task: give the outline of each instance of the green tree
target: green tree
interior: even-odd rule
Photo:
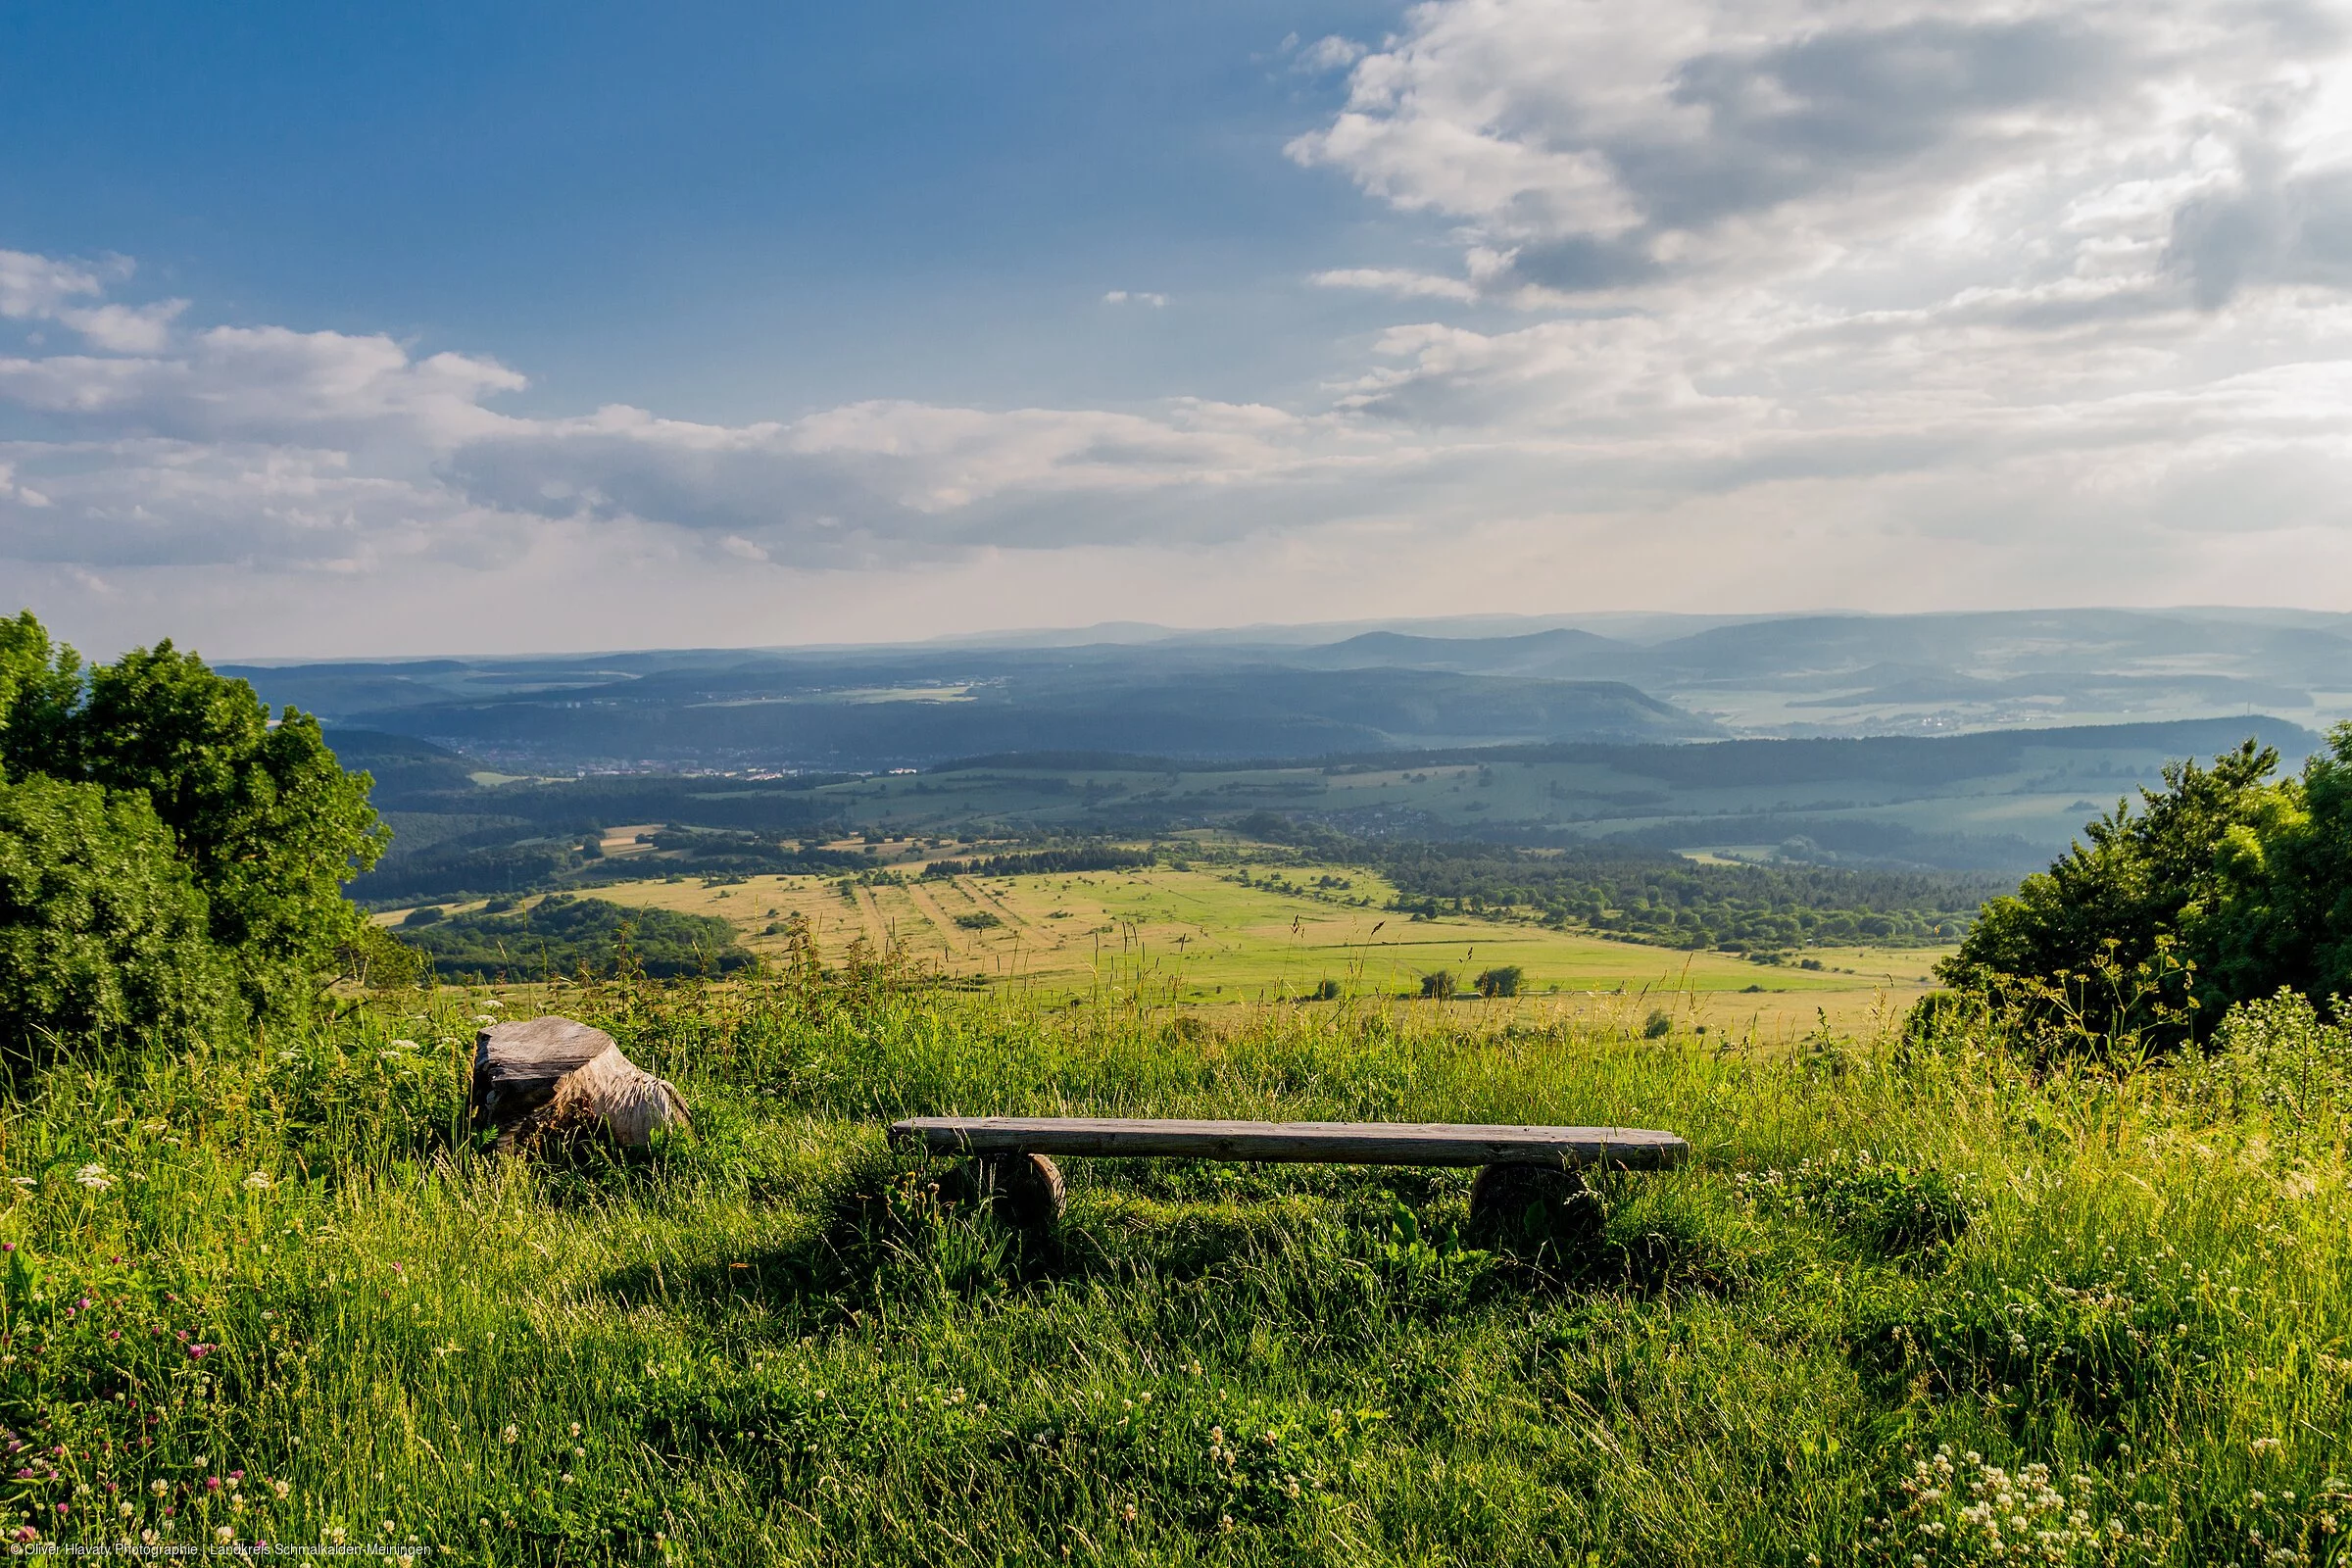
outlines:
[[[1484,970],[1477,975],[1474,983],[1479,996],[1490,999],[1518,997],[1524,978],[1524,969],[1517,965],[1506,965]]]
[[[199,659],[165,642],[89,670],[81,701],[58,726],[54,762],[47,771],[147,796],[208,901],[212,941],[230,956],[247,1003],[260,1012],[277,1011],[311,996],[318,977],[335,968],[337,949],[352,940],[359,914],[340,893],[343,882],[373,863],[389,838],[368,802],[371,778],[344,771],[326,745],[315,718],[288,708],[275,723],[248,683],[217,674]]]
[[[225,968],[208,937],[206,901],[176,854],[172,836],[142,796],[33,775],[0,783],[0,1049],[9,1052],[132,1036],[182,1045],[223,1014],[231,995]]]
[[[31,773],[50,771],[81,693],[83,673],[74,651],[53,644],[45,628],[27,610],[12,619],[0,619],[0,778],[20,778]]]
[[[340,767],[314,718],[288,708],[274,719],[247,683],[228,678],[166,642],[88,668],[28,612],[0,622],[0,779],[22,783],[43,778],[97,787],[106,797],[142,801],[201,901],[206,953],[188,956],[195,970],[226,967],[249,1012],[268,1016],[306,1004],[357,935],[358,912],[341,895],[342,882],[372,864],[389,837],[367,801],[372,780]]]
[[[1958,953],[1937,970],[1946,983],[1997,1004],[2060,1007],[2088,1035],[2108,1034],[2163,1013],[2157,1039],[2206,1032],[2230,1005],[2291,988],[2318,1003],[2352,988],[2352,726],[2338,726],[2299,779],[2273,780],[2278,756],[2251,741],[2204,769],[2188,761],[2166,768],[2163,791],[2144,791],[2136,812],[2127,803],[2085,827],[2085,838],[2045,871],[2028,878],[2015,896],[1989,902]]]
[[[2287,986],[2323,1007],[2335,997],[2352,998],[2352,723],[2332,728],[2327,750],[2308,759],[2301,778],[2282,786],[2267,811],[2226,832],[2216,850],[2220,889],[2207,906],[2189,911],[2186,938],[2215,993],[2233,1002],[2255,1001]]]

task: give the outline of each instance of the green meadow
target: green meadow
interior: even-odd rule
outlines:
[[[17,1545],[332,1545],[459,1562],[1404,1564],[2319,1563],[2338,1560],[2352,1433],[2352,1238],[2345,1039],[2292,1008],[2262,1009],[2189,1065],[2044,1066],[1988,1031],[1907,1041],[1892,1032],[1821,1031],[1794,1050],[1741,1049],[1719,1036],[1388,1003],[1170,1009],[1134,995],[1069,1005],[894,986],[884,969],[821,978],[803,962],[750,982],[557,986],[546,1004],[610,1028],[634,1058],[681,1086],[699,1129],[642,1158],[488,1156],[466,1135],[464,1093],[474,1029],[542,1004],[536,992],[416,992],[357,1000],[307,1028],[23,1066],[0,1124],[0,1402]],[[1676,1172],[1603,1177],[1581,1228],[1471,1235],[1465,1172],[1071,1160],[1065,1223],[1031,1237],[956,1201],[949,1168],[886,1152],[888,1118],[947,1111],[1608,1123],[1674,1128],[1694,1152]]]
[[[594,895],[619,905],[728,918],[753,950],[774,957],[804,929],[828,963],[844,962],[853,942],[943,974],[1056,1001],[1136,998],[1216,1007],[1308,997],[1328,980],[1348,998],[1417,994],[1423,974],[1453,971],[1467,995],[1478,972],[1506,965],[1524,969],[1521,998],[1506,1010],[1536,1018],[1642,1018],[1663,1007],[1690,1026],[1783,1042],[1820,1026],[1866,1027],[1873,1018],[1900,1011],[1927,989],[1939,948],[1822,948],[1805,952],[1817,968],[1752,963],[1734,954],[1681,951],[1548,928],[1529,918],[1415,917],[1386,907],[1396,892],[1379,873],[1353,865],[1162,867],[1068,874],[923,879],[911,863],[900,879],[858,882],[782,874],[712,883],[689,878],[612,882]],[[517,976],[542,973],[518,954]]]

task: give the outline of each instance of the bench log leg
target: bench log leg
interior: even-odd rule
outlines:
[[[1603,1217],[1598,1198],[1576,1169],[1533,1164],[1499,1163],[1481,1166],[1472,1188],[1470,1203],[1472,1231],[1491,1237],[1519,1229],[1524,1222],[1533,1220],[1536,1233],[1564,1240],[1597,1234]]]
[[[971,1164],[976,1194],[984,1201],[992,1201],[1000,1217],[1022,1230],[1037,1232],[1049,1231],[1063,1214],[1066,1194],[1063,1178],[1055,1162],[1045,1154],[1009,1153],[974,1157]]]

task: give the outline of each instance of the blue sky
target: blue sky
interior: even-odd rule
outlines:
[[[1309,311],[1333,333],[1377,322],[1365,303],[1312,291],[1305,275],[1355,257],[1340,236],[1374,220],[1344,178],[1302,172],[1281,151],[1343,98],[1342,77],[1293,72],[1283,38],[1385,30],[1396,5],[1061,3],[986,7],[933,2],[872,6],[532,4],[20,6],[0,12],[0,206],[18,250],[137,257],[143,289],[198,298],[219,318],[410,336],[528,367],[534,382],[518,413],[645,400],[682,417],[735,419],[877,397],[1027,401],[1254,395],[1270,383],[1313,384],[1321,347],[1295,327]],[[1119,286],[1212,304],[1182,319],[1104,316],[1101,296]]]
[[[1662,0],[1636,9],[1555,0],[1152,6],[1095,2],[990,6],[25,5],[0,9],[0,582],[95,651],[171,634],[228,657],[838,641],[1128,618],[1200,625],[1485,611],[1883,609],[2229,600],[2352,609],[2344,406],[2352,385],[2352,15],[2343,3]]]

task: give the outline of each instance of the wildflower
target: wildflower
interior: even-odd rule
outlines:
[[[564,1472],[560,1475],[560,1483],[567,1486],[574,1483],[574,1476],[569,1472]]]
[[[37,1181],[30,1177],[18,1177],[13,1180],[18,1187],[29,1189],[37,1187]],[[13,1251],[15,1247],[11,1243],[7,1249]]]
[[[381,1533],[387,1536],[394,1534],[397,1528],[394,1521],[387,1519],[381,1522]]]
[[[270,1190],[274,1184],[272,1178],[265,1171],[257,1169],[244,1178],[242,1185],[248,1190],[261,1191]]]
[[[93,1162],[82,1166],[76,1172],[75,1179],[78,1184],[92,1191],[104,1191],[115,1183],[103,1164]]]
[[[2250,1446],[2255,1456],[2260,1457],[2277,1453],[2281,1447],[2280,1440],[2271,1437],[2254,1439]]]
[[[504,1442],[509,1445],[514,1444],[518,1438],[518,1429],[515,1425],[510,1424],[504,1428],[501,1435]]]
[[[325,1533],[327,1543],[331,1544],[341,1544],[346,1541],[347,1533],[343,1527],[335,1527],[330,1529]]]
[[[126,1519],[132,1517],[135,1512],[134,1505],[126,1501],[119,1504],[118,1511],[120,1517]]]
[[[169,1494],[169,1485],[165,1480],[157,1479],[150,1484],[150,1490],[153,1494],[159,1497]]]
[[[274,1494],[280,1500],[284,1500],[290,1495],[291,1484],[283,1480],[277,1480],[271,1484]]]
[[[1128,1502],[1121,1509],[1121,1518],[1124,1522],[1132,1524],[1137,1520],[1139,1511],[1136,1504]]]
[[[580,1422],[575,1421],[570,1423],[568,1431],[570,1436],[576,1439],[580,1436],[582,1429]]]
[[[390,1041],[391,1049],[405,1051],[415,1051],[419,1049],[417,1041],[403,1038]]]
[[[233,1530],[226,1525],[216,1528],[215,1535],[217,1542],[226,1545],[233,1538]]]

